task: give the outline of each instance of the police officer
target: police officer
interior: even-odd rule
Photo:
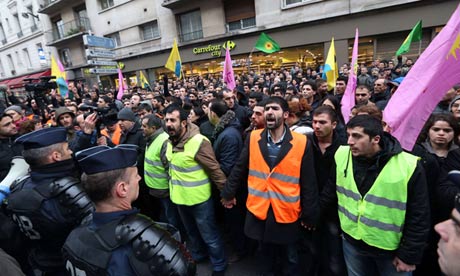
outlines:
[[[137,168],[137,147],[133,145],[120,145],[114,148],[103,146],[94,147],[77,153],[76,157],[83,172],[82,179],[83,187],[95,204],[96,208],[92,221],[72,231],[63,247],[67,268],[72,275],[195,275],[195,265],[185,249],[165,231],[156,226],[152,220],[139,214],[137,209],[133,209],[131,204],[138,196],[140,179]]]
[[[66,140],[67,134],[66,129],[62,127],[37,130],[19,137],[16,142],[24,146],[23,157],[30,166],[31,171],[26,179],[17,180],[11,187],[11,193],[8,198],[8,210],[15,222],[19,227],[21,231],[28,239],[29,262],[35,274],[43,273],[47,275],[66,275],[64,264],[61,253],[61,249],[67,236],[73,228],[80,224],[81,220],[92,212],[93,206],[89,199],[79,186],[79,180],[74,177],[76,171],[72,157],[72,152],[69,148]]]

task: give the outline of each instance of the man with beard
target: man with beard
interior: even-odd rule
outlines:
[[[288,275],[300,275],[298,251],[297,250],[298,242],[301,236],[301,229],[313,230],[319,217],[318,193],[311,142],[303,135],[291,132],[285,122],[289,115],[289,109],[286,100],[280,97],[270,97],[265,104],[265,118],[266,128],[252,131],[246,142],[239,159],[235,165],[221,194],[223,203],[226,208],[231,208],[236,204],[245,204],[242,202],[236,203],[235,195],[240,185],[247,182],[248,187],[248,197],[246,202],[247,212],[245,224],[245,232],[248,237],[260,241],[262,245],[261,255],[261,263],[262,273],[282,273]],[[281,261],[281,265],[277,265],[277,261]]]
[[[171,141],[168,145],[167,156],[170,165],[169,170],[170,180],[169,184],[171,201],[178,206],[179,213],[190,242],[190,249],[194,260],[198,262],[206,260],[209,255],[213,268],[213,275],[224,275],[227,265],[223,242],[215,221],[213,201],[211,197],[211,182],[215,183],[221,191],[226,179],[215,157],[212,146],[208,139],[201,135],[197,126],[187,122],[187,114],[179,105],[172,104],[165,109],[165,125]]]
[[[82,220],[92,212],[93,207],[91,202],[79,185],[78,174],[72,157],[72,153],[66,140],[68,132],[63,127],[40,129],[21,136],[15,141],[24,146],[23,157],[30,166],[30,174],[27,178],[18,180],[11,188],[11,193],[8,198],[8,204],[7,209],[23,234],[28,238],[27,250],[29,254],[29,264],[35,273],[29,270],[28,275],[66,275],[64,262],[61,253],[61,248],[71,230],[80,224]]]
[[[15,138],[17,137],[18,131],[15,125],[11,116],[3,112],[0,116],[0,152],[3,152],[0,156],[0,182],[4,179],[8,173],[11,167],[11,162],[14,156],[22,156],[22,146],[18,144],[13,143]]]
[[[65,127],[67,131],[67,140],[69,144],[69,148],[74,152],[82,150],[90,147],[94,145],[94,143],[92,143],[93,133],[96,126],[97,114],[93,113],[88,116],[84,119],[84,127],[81,134],[77,136],[74,126],[74,122],[75,114],[71,110],[66,107],[61,107],[56,110],[56,115],[55,115],[57,126]]]

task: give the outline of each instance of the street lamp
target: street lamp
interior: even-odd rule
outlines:
[[[20,14],[22,15],[22,17],[27,19],[28,17],[29,19],[29,15],[37,19],[38,20],[39,20],[39,16],[34,14],[31,12],[24,12]]]

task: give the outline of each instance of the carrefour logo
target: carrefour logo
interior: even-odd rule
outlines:
[[[235,42],[228,40],[221,45],[219,44],[209,45],[205,47],[199,47],[193,48],[193,53],[196,54],[210,53],[211,55],[216,57],[221,56],[222,52],[222,50],[227,48],[228,47],[230,51],[234,49],[236,46]]]

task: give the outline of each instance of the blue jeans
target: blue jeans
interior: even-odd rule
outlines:
[[[206,258],[209,253],[214,272],[215,271],[222,271],[226,269],[227,263],[225,255],[223,243],[215,221],[214,208],[212,199],[211,198],[204,202],[193,206],[178,205],[178,210],[183,223],[191,245],[189,248],[194,259],[200,261]]]
[[[374,254],[360,249],[356,247],[343,238],[343,248],[344,256],[349,276],[366,276],[371,275],[394,276],[411,276],[413,272],[397,272],[395,267],[392,263],[395,256],[391,253],[387,254]]]
[[[177,205],[173,203],[170,199],[170,197],[165,197],[167,198],[161,198],[159,199],[161,204],[163,208],[164,216],[167,223],[171,224],[178,229],[181,234],[182,237],[185,237],[185,230],[179,214],[178,211]]]

